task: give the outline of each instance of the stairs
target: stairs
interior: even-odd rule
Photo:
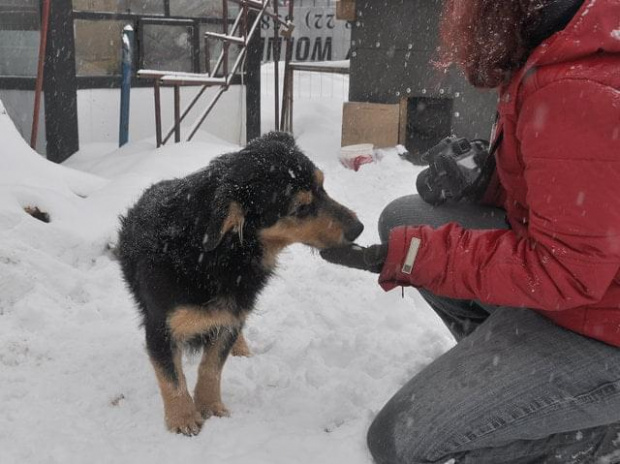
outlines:
[[[137,72],[139,78],[150,79],[154,81],[154,94],[157,148],[167,143],[173,135],[176,143],[181,141],[181,124],[193,108],[202,100],[206,90],[214,86],[218,90],[192,126],[185,140],[190,141],[196,134],[223,94],[229,87],[235,75],[239,72],[247,53],[247,48],[250,41],[258,31],[263,17],[267,16],[279,24],[283,36],[290,37],[294,28],[291,22],[280,19],[277,13],[277,0],[272,4],[272,0],[222,0],[223,29],[222,33],[210,32],[205,32],[205,40],[217,40],[223,43],[222,49],[214,68],[210,73],[170,72],[144,69]],[[174,88],[174,124],[164,136],[162,132],[161,103],[161,86],[169,86]],[[190,103],[181,112],[180,91],[181,86],[201,86],[201,89]],[[239,5],[239,11],[232,25],[229,24],[229,2]],[[235,46],[240,49],[233,65],[229,67],[230,46]]]

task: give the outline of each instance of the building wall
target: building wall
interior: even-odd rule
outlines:
[[[399,103],[402,98],[411,98],[420,103],[418,115],[420,126],[429,125],[429,118],[437,117],[424,112],[430,108],[445,113],[441,118],[448,119],[453,133],[470,138],[489,138],[495,112],[496,92],[475,90],[455,69],[445,72],[432,64],[437,60],[438,28],[442,0],[379,0],[370,2],[357,0],[357,17],[352,31],[350,101],[382,103]],[[434,100],[439,100],[440,106],[432,105]],[[418,123],[410,120],[409,125]]]

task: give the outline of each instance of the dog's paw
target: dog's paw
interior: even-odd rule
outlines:
[[[244,334],[240,334],[232,348],[231,355],[237,357],[251,357],[252,354],[243,335]]]
[[[198,435],[204,422],[204,420],[201,414],[193,408],[182,411],[175,411],[174,413],[166,415],[166,423],[168,430],[174,433],[182,434],[188,436],[194,436]]]
[[[226,408],[224,404],[220,402],[216,402],[209,405],[206,405],[200,408],[201,413],[203,418],[208,418],[212,416],[221,417],[230,417],[230,411]]]

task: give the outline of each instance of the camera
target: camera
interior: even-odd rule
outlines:
[[[479,181],[482,172],[482,168],[489,154],[489,143],[483,140],[471,140],[451,136],[445,138],[438,144],[422,155],[421,159],[430,166],[417,176],[416,184],[419,195],[428,203],[434,205],[440,205],[446,202],[458,202],[465,198],[469,198],[479,193]]]

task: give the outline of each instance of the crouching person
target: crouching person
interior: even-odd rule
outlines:
[[[442,28],[444,60],[459,64],[473,85],[499,89],[497,135],[482,171],[490,172],[485,182],[468,185],[463,191],[450,191],[450,178],[432,176],[425,178],[428,187],[442,190],[431,206],[418,196],[402,197],[386,207],[379,224],[383,244],[366,248],[355,246],[325,251],[322,257],[334,263],[380,273],[379,282],[385,291],[400,286],[416,286],[459,343],[410,380],[381,410],[368,431],[368,445],[376,463],[386,464],[616,463],[620,462],[620,76],[620,2],[616,0],[446,0]]]

